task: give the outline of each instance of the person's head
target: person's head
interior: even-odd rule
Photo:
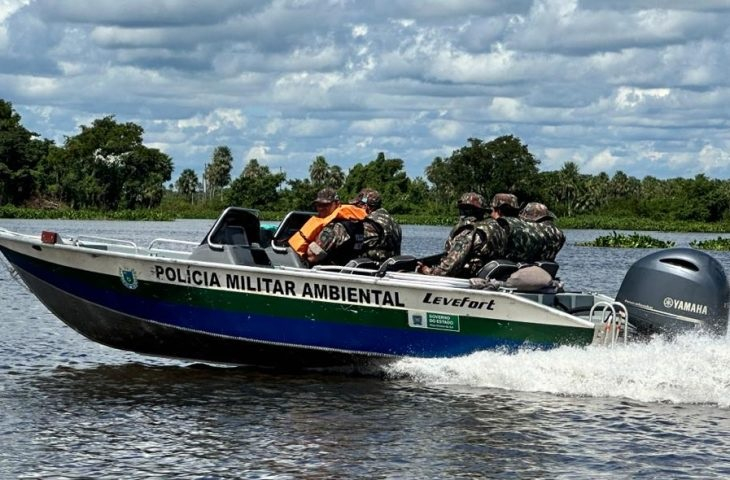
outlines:
[[[330,187],[326,187],[319,191],[313,203],[313,207],[317,210],[317,216],[323,218],[329,215],[340,206],[340,200],[336,191]]]
[[[369,213],[382,207],[382,200],[380,194],[377,190],[370,188],[364,188],[357,194],[358,195],[349,202],[352,204],[358,206],[364,209]]]
[[[486,202],[482,195],[474,192],[469,192],[462,195],[457,202],[457,206],[459,210],[460,217],[476,217],[478,220],[483,218],[486,210],[485,206]]]
[[[503,216],[517,216],[519,209],[519,203],[517,198],[515,195],[507,193],[496,193],[493,198],[490,205],[492,209],[492,217],[497,218]]]
[[[557,217],[543,204],[538,202],[531,202],[523,207],[519,214],[519,218],[528,221],[539,222],[547,220],[553,220]]]

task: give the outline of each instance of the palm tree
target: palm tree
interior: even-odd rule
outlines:
[[[565,162],[559,173],[558,177],[560,182],[559,196],[559,200],[565,203],[566,212],[569,217],[572,216],[576,202],[582,189],[582,183],[578,165],[573,161]]]
[[[330,172],[330,168],[324,156],[317,156],[309,168],[310,179],[314,185],[321,186],[326,185]]]

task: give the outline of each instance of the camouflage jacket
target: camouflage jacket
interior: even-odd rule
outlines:
[[[363,251],[364,231],[364,226],[362,221],[338,221],[327,224],[322,230],[317,238],[313,243],[317,246],[314,250],[325,252],[324,258],[318,263],[334,265],[344,265],[350,260],[361,256]]]
[[[564,234],[550,221],[540,222],[525,221],[515,217],[501,217],[497,220],[507,234],[507,248],[504,256],[511,261],[522,263],[531,263],[541,260],[554,260],[558,252],[562,247],[565,241]]]
[[[496,221],[490,218],[479,220],[473,217],[463,217],[452,230],[445,244],[445,253],[438,265],[433,268],[431,274],[464,278],[472,278],[489,260],[503,258],[505,254],[506,240],[505,232]]]
[[[565,234],[550,220],[543,220],[535,223],[542,242],[542,251],[539,260],[545,260],[554,261],[558,253],[562,248],[565,243]]]
[[[385,209],[381,208],[370,213],[364,222],[364,229],[363,256],[381,262],[390,257],[401,254],[401,248],[402,234],[401,227]]]

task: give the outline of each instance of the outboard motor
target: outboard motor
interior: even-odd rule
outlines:
[[[704,252],[689,248],[673,248],[656,252],[646,256],[634,263],[628,271],[621,285],[616,300],[623,303],[627,308],[629,321],[642,333],[675,333],[688,330],[699,329],[723,336],[727,332],[730,289],[726,275],[721,264],[712,256]]]

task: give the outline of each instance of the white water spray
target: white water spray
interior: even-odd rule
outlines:
[[[404,359],[386,368],[387,374],[396,377],[408,377],[425,384],[460,385],[481,388],[493,388],[529,392],[541,392],[564,395],[625,398],[643,402],[661,402],[717,405],[724,408],[730,407],[730,343],[728,339],[686,334],[671,340],[659,337],[647,343],[636,343],[612,348],[602,347],[563,347],[547,351],[521,351],[515,354],[492,352],[479,352],[465,357],[446,359]]]

